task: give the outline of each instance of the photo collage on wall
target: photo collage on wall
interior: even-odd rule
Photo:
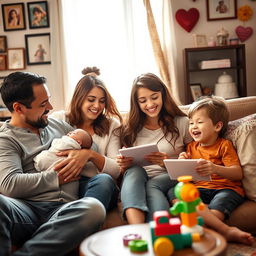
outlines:
[[[50,33],[39,33],[35,34],[25,34],[24,41],[25,39],[25,47],[12,48],[8,48],[8,34],[4,35],[0,35],[0,71],[9,70],[22,70],[26,68],[26,65],[36,65],[49,64],[51,63],[50,50]],[[20,30],[24,30],[28,28],[32,30],[34,29],[49,28],[50,26],[48,6],[48,1],[36,1],[34,2],[27,2],[27,13],[25,10],[25,4],[21,3],[1,4],[3,24],[4,32],[10,32]],[[26,24],[26,16],[27,14],[28,26]]]

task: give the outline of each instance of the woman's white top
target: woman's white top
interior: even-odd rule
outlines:
[[[185,145],[193,140],[189,134],[188,129],[189,121],[187,117],[183,116],[179,116],[174,119],[175,124],[178,129],[180,134],[175,143],[175,148],[167,141],[161,128],[156,130],[152,130],[144,128],[138,133],[137,138],[134,144],[136,146],[147,144],[152,144],[156,143],[158,145],[159,151],[167,153],[168,157],[174,159],[178,158],[179,154],[185,150]],[[166,169],[161,167],[157,165],[144,166],[147,172],[149,177],[153,177],[166,172]],[[171,134],[166,137],[170,140]],[[174,138],[172,142],[174,146]]]

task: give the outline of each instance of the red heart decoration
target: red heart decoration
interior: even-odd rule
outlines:
[[[243,42],[247,40],[253,33],[253,29],[250,27],[248,27],[238,26],[235,30],[236,33],[241,42]]]
[[[199,12],[196,8],[192,8],[187,11],[183,9],[179,9],[176,13],[175,17],[180,26],[184,28],[187,32],[190,32],[196,24],[198,22],[199,16]]]

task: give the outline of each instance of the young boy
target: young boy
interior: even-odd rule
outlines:
[[[211,177],[211,181],[198,181],[194,182],[200,192],[200,196],[203,202],[208,205],[209,208],[221,221],[228,217],[234,209],[244,201],[244,191],[240,181],[243,177],[242,170],[237,154],[231,142],[223,138],[223,136],[227,128],[229,117],[229,113],[224,101],[216,97],[208,97],[195,102],[191,105],[188,114],[190,120],[189,127],[189,131],[194,141],[188,144],[187,151],[180,154],[179,158],[185,158],[200,159],[196,169],[201,176],[210,175]]]

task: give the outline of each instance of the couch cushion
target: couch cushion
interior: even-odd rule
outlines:
[[[237,151],[243,171],[244,177],[242,181],[245,191],[247,197],[252,200],[256,201],[256,142],[256,114],[253,114],[234,121],[229,122],[228,130],[225,137],[233,142],[234,146]]]
[[[256,202],[254,202],[250,200],[246,200],[246,201],[236,208],[232,213],[230,217],[226,222],[227,224],[231,226],[235,226],[243,230],[251,233],[256,234],[256,223],[255,219],[256,207]]]

